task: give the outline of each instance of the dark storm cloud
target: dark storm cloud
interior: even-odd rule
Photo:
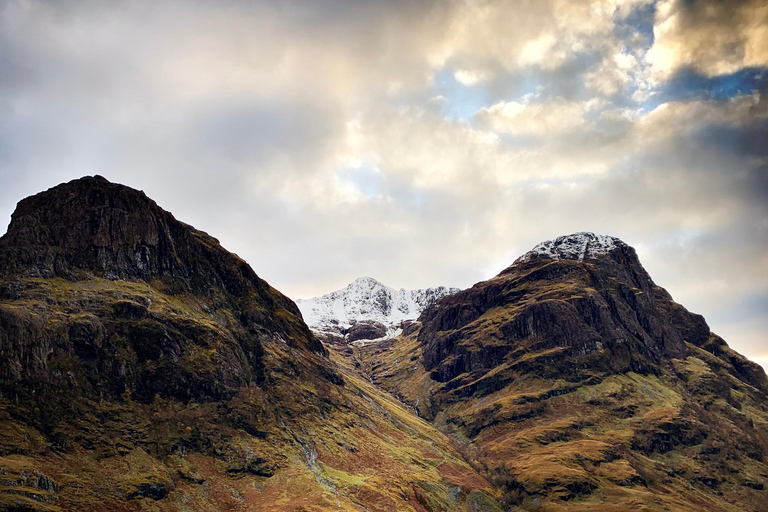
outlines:
[[[663,74],[673,73],[681,68],[689,67],[702,74],[709,76],[717,76],[736,72],[743,68],[768,66],[768,43],[765,36],[764,28],[768,22],[768,13],[763,0],[749,0],[734,2],[715,0],[686,1],[682,0],[668,0],[658,2],[655,47],[649,56]]]
[[[763,26],[768,20],[764,2],[760,0],[725,1],[721,0],[696,0],[678,3],[680,32],[691,35],[691,39],[685,49],[684,56],[694,65],[699,64],[703,66],[721,59],[753,65],[755,60],[764,59],[768,50],[767,42],[758,39],[760,35],[751,33],[750,28]],[[752,48],[756,45],[763,46],[760,48]]]

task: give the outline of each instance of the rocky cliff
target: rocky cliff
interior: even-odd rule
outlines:
[[[206,400],[232,397],[242,385],[263,383],[266,377],[263,344],[279,339],[300,350],[321,354],[325,351],[304,324],[294,303],[261,280],[245,262],[221,247],[216,239],[177,220],[140,192],[95,176],[64,184],[19,202],[7,232],[0,240],[1,298],[12,301],[0,309],[1,343],[0,378],[6,394],[38,392],[38,387],[58,389],[70,382],[71,376],[52,369],[74,354],[82,381],[74,387],[90,396],[120,396],[127,388],[135,399],[151,401],[154,396]]]
[[[634,250],[617,238],[579,233],[540,244],[492,279],[442,299],[423,313],[413,333],[384,346],[366,347],[358,356],[371,379],[405,400],[452,438],[478,470],[503,490],[507,506],[527,510],[763,510],[768,476],[768,382],[761,368],[730,349],[722,339],[711,332],[704,319],[674,302],[667,292],[655,284],[640,263]]]
[[[470,469],[441,434],[408,413],[404,407],[328,357],[327,351],[306,326],[295,304],[258,277],[244,261],[222,248],[216,239],[177,220],[140,192],[96,176],[65,183],[20,202],[0,243],[0,510],[331,510],[346,509],[393,510],[498,510],[489,483]]]

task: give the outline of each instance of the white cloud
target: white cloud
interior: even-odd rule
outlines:
[[[483,108],[477,115],[480,122],[488,124],[493,130],[514,135],[549,136],[556,136],[586,127],[588,123],[585,118],[586,106],[581,103],[558,98],[549,101],[537,103],[531,102],[500,102],[487,108]]]
[[[488,74],[483,71],[457,70],[454,74],[455,79],[460,83],[466,86],[471,86],[484,81],[488,80]]]
[[[632,54],[622,51],[618,51],[607,55],[596,69],[586,74],[585,79],[585,86],[601,95],[610,96],[621,93],[632,81],[633,75],[636,71],[638,66],[637,59]]]

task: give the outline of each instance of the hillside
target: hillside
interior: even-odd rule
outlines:
[[[216,239],[179,221],[139,191],[96,177],[85,177],[20,201],[0,249],[0,510],[28,511],[121,510],[245,511],[366,510],[377,511],[498,510],[491,486],[462,460],[445,437],[387,395],[328,358],[328,352],[307,327],[294,303],[260,279],[244,261],[222,248]]]
[[[447,435],[479,472],[502,490],[504,505],[514,510],[561,511],[702,511],[764,510],[768,491],[768,382],[761,368],[730,349],[722,339],[710,331],[704,319],[677,304],[664,289],[655,284],[640,263],[634,250],[617,238],[580,233],[540,244],[492,279],[445,298],[426,310],[408,336],[355,350],[352,357],[366,376],[402,399]]]

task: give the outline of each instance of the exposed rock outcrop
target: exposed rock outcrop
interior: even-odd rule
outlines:
[[[493,279],[446,298],[437,307],[426,310],[421,319],[423,325],[419,337],[424,347],[424,363],[436,380],[445,382],[463,373],[490,370],[499,364],[514,350],[555,350],[549,361],[538,370],[579,380],[595,372],[655,372],[657,365],[667,358],[680,357],[687,353],[686,342],[701,347],[709,340],[710,331],[703,317],[689,312],[675,302],[665,290],[655,285],[640,263],[634,250],[618,239],[581,233],[539,245]],[[477,320],[499,307],[499,319],[490,326]],[[766,386],[765,381],[758,378],[751,385]],[[556,358],[564,364],[552,364]]]

